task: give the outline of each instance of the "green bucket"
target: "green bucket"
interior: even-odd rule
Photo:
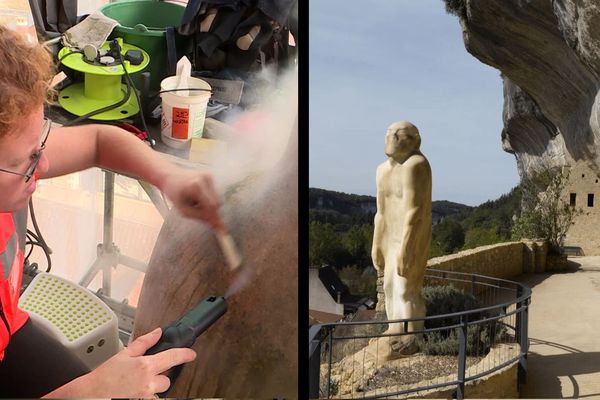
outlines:
[[[161,1],[145,0],[136,0],[132,1],[120,1],[107,4],[99,9],[103,14],[119,22],[120,26],[115,27],[109,38],[122,37],[125,43],[137,46],[145,50],[150,56],[150,62],[147,71],[151,72],[150,89],[154,91],[159,90],[162,79],[168,76],[168,51],[166,33],[166,28],[171,26],[177,28],[180,24],[185,8],[180,5]],[[175,41],[177,53],[177,60],[189,50],[190,40],[186,37],[182,36],[175,32]]]

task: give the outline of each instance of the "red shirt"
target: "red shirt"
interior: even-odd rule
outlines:
[[[19,294],[21,285],[22,278],[24,257],[22,244],[24,244],[24,238],[19,238],[18,232],[25,232],[26,226],[21,229],[17,230],[15,224],[16,218],[10,213],[0,213],[0,362],[4,356],[4,351],[8,345],[10,340],[10,336],[20,329],[28,319],[28,314],[18,307]],[[26,223],[26,219],[20,218],[22,220]]]

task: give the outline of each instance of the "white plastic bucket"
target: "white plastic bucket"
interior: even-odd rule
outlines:
[[[206,82],[200,79],[192,77],[188,77],[188,82],[185,88],[206,89],[209,91],[177,91],[161,93],[162,104],[161,121],[161,136],[164,143],[171,147],[179,149],[186,147],[192,137],[202,137],[203,130],[208,100],[211,98],[211,86]],[[172,76],[162,80],[161,85],[161,90],[170,90],[176,88],[179,80],[178,76]]]

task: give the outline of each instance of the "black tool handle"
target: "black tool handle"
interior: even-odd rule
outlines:
[[[192,347],[196,339],[215,322],[227,311],[227,303],[223,297],[211,296],[196,305],[193,309],[188,311],[182,318],[173,322],[163,329],[161,337],[155,345],[146,351],[145,355],[152,355],[173,348]],[[166,374],[171,381],[171,386],[180,373],[183,366],[180,364],[168,370]],[[166,397],[168,391],[157,394],[161,397]]]
[[[146,351],[145,355],[152,355],[172,348],[191,347],[195,340],[195,336],[187,334],[191,332],[188,330],[180,330],[178,327],[179,321],[176,322],[163,329],[162,335],[157,344]],[[166,372],[166,376],[170,379],[172,385],[181,372],[183,365],[181,364],[170,369]],[[161,398],[166,396],[169,390],[158,394]]]
[[[164,328],[160,339],[155,345],[146,351],[145,355],[152,355],[172,348],[191,347],[193,344],[196,338],[190,329],[182,329],[178,326],[178,322],[169,326]]]

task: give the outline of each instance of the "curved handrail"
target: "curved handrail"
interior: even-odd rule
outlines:
[[[516,292],[520,288],[523,294],[515,299],[490,306],[477,308],[454,313],[445,314],[405,319],[378,321],[354,321],[319,324],[322,328],[340,326],[381,324],[402,323],[406,323],[416,321],[422,321],[439,319],[444,318],[452,318],[459,317],[471,314],[476,314],[487,311],[498,309],[529,300],[531,296],[531,288],[517,282],[496,278],[487,277],[482,275],[432,269],[427,269],[427,271],[433,271],[448,274],[464,275],[484,278],[512,284],[517,286]],[[444,279],[454,281],[451,278],[432,276],[436,279]],[[466,281],[466,283],[480,283],[476,281]],[[431,277],[427,275],[425,277]]]
[[[429,268],[426,271],[426,278],[471,285],[472,290],[476,287],[489,287],[496,289],[513,292],[516,297],[507,301],[459,312],[415,318],[379,321],[356,321],[319,324],[311,326],[309,333],[309,357],[312,358],[316,351],[320,349],[320,344],[328,334],[330,345],[332,339],[336,340],[353,339],[366,339],[431,332],[440,330],[461,328],[465,329],[469,325],[476,325],[497,320],[501,323],[500,319],[515,315],[518,322],[514,325],[506,325],[518,335],[522,350],[514,357],[473,376],[464,377],[464,369],[462,380],[447,382],[443,384],[424,387],[418,390],[432,389],[436,386],[447,386],[458,385],[462,387],[460,392],[464,394],[464,386],[465,382],[481,378],[519,360],[519,364],[525,364],[528,347],[526,312],[531,300],[531,289],[523,284],[505,279],[491,277],[483,275],[463,272],[446,271]],[[334,336],[335,327],[344,326],[379,325],[383,324],[404,324],[404,332],[388,334],[365,334],[345,336]],[[460,323],[454,323],[440,327],[408,331],[407,327],[410,322],[434,320],[443,318],[452,319],[459,319]],[[409,389],[393,393],[386,393],[385,397],[413,392],[418,389]],[[497,315],[490,316],[488,312],[492,310],[503,310]],[[477,315],[477,319],[469,319],[473,315]],[[524,324],[524,329],[518,324]],[[510,306],[514,307],[507,312]],[[329,349],[331,362],[331,349]]]

